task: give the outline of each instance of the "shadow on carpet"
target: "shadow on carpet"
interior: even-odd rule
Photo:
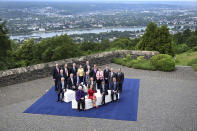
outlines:
[[[123,86],[123,92],[120,96],[120,100],[118,102],[108,103],[104,106],[100,106],[99,108],[95,109],[95,108],[84,111],[79,112],[75,109],[72,109],[71,104],[73,103],[64,103],[56,102],[57,98],[57,95],[55,91],[54,86],[45,94],[27,109],[23,112],[25,113],[40,114],[54,115],[63,116],[84,117],[93,118],[98,118],[109,119],[120,120],[135,121],[137,120],[138,104],[139,88],[139,84],[140,80],[138,79],[127,79],[127,77],[124,81]]]

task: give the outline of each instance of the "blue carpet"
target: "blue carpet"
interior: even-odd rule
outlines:
[[[121,120],[136,121],[137,119],[138,106],[139,86],[139,79],[127,79],[127,77],[124,81],[123,86],[123,92],[120,96],[120,100],[117,102],[112,103],[108,103],[104,106],[100,106],[100,107],[96,109],[92,109],[84,111],[79,112],[76,110],[71,108],[71,103],[64,103],[56,102],[57,98],[57,96],[55,92],[53,87],[44,95],[27,109],[23,113],[41,114],[67,116],[81,117],[98,118],[108,119]]]

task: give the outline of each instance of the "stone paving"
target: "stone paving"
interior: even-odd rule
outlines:
[[[177,67],[177,71],[171,72],[148,71],[129,68],[114,64],[108,64],[116,70],[117,68],[122,67],[122,70],[127,78],[139,78],[140,80],[139,107],[138,105],[138,121],[126,121],[102,119],[90,118],[84,118],[60,116],[47,115],[31,114],[21,113],[32,104],[49,89],[53,84],[52,77],[49,77],[23,83],[0,88],[0,131],[21,131],[25,130],[34,131],[60,131],[82,131],[80,130],[89,131],[197,131],[197,73],[193,71],[193,69],[189,67]]]

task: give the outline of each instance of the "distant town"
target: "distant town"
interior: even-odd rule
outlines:
[[[68,31],[82,30],[93,30],[98,29],[102,30],[96,34],[99,34],[104,29],[109,29],[109,30],[103,32],[110,33],[110,29],[116,28],[118,29],[122,29],[121,31],[117,30],[112,30],[118,33],[125,32],[123,33],[130,36],[130,38],[135,38],[142,35],[144,33],[144,29],[141,29],[132,31],[124,30],[124,28],[136,28],[143,27],[147,26],[149,22],[155,22],[159,25],[167,25],[170,29],[170,33],[174,34],[182,31],[186,29],[197,30],[197,8],[189,8],[189,6],[179,6],[171,4],[158,4],[158,8],[153,8],[155,7],[150,5],[125,4],[104,4],[88,3],[84,4],[80,3],[71,3],[51,2],[47,3],[37,2],[32,3],[30,2],[21,2],[22,4],[17,5],[12,8],[13,3],[5,2],[0,2],[0,18],[5,21],[7,21],[7,25],[9,32],[10,36],[16,36],[20,36],[24,39],[35,38],[42,38],[42,36],[31,34],[38,34],[56,32],[63,32],[68,33]],[[76,33],[78,32],[70,34],[74,40],[80,42],[88,40],[87,37],[85,39],[83,33]],[[116,39],[116,36],[110,37],[110,40]],[[94,41],[100,41],[105,38],[100,39],[98,38]],[[17,37],[12,38],[16,40],[22,38]],[[57,35],[59,34],[54,33],[50,36]]]

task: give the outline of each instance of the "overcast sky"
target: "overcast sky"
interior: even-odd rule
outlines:
[[[169,1],[167,2],[171,1],[175,1],[179,2],[183,1],[188,2],[188,1],[197,2],[197,0],[0,0],[1,1],[67,1],[71,2],[84,1],[99,2],[105,1],[104,2],[111,1],[122,2],[120,1],[129,2],[135,1],[133,2],[142,1],[161,1],[162,2]]]

